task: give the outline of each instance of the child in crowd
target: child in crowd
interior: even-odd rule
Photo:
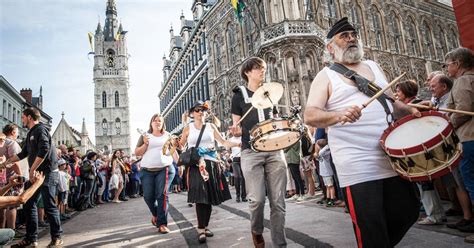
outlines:
[[[331,159],[330,158],[330,151],[329,146],[326,139],[321,139],[317,141],[317,145],[321,148],[319,152],[319,158],[320,174],[323,179],[324,183],[326,187],[326,193],[327,201],[326,206],[331,207],[335,206],[335,202],[336,200],[334,182],[333,178],[334,174],[330,164]]]
[[[71,218],[71,216],[66,213],[67,203],[67,199],[68,199],[67,195],[68,193],[70,176],[67,172],[67,164],[66,160],[62,159],[59,159],[58,162],[59,175],[58,192],[58,204],[60,213],[60,217],[61,221],[63,221]]]

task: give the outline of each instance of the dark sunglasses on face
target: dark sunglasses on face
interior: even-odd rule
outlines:
[[[207,110],[203,109],[199,108],[200,109],[194,109],[194,112],[204,112]]]

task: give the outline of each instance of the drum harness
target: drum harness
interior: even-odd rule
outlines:
[[[360,91],[369,97],[373,96],[382,89],[382,88],[375,83],[370,81],[356,72],[339,63],[334,63],[329,66],[330,69],[341,74],[348,79],[354,82],[359,90]],[[377,98],[386,113],[386,120],[389,126],[393,121],[394,123],[394,118],[392,112],[391,112],[387,103],[387,100],[394,102],[394,100],[385,94],[383,94]]]

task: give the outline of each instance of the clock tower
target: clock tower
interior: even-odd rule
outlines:
[[[94,66],[93,70],[94,92],[95,126],[95,130],[96,148],[106,153],[110,153],[114,150],[123,149],[127,155],[131,155],[130,150],[130,134],[129,103],[128,92],[129,86],[128,63],[128,56],[126,42],[126,32],[118,22],[115,0],[107,0],[106,13],[104,28],[98,23],[94,38]]]

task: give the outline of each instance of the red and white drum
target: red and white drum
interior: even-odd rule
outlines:
[[[449,120],[444,114],[434,111],[421,112],[422,117],[418,118],[411,115],[406,116],[395,122],[388,128],[384,131],[380,141],[382,147],[387,155],[389,156],[392,167],[401,177],[411,181],[428,181],[442,176],[450,172],[459,163],[461,156],[461,151],[459,145],[459,141]]]

